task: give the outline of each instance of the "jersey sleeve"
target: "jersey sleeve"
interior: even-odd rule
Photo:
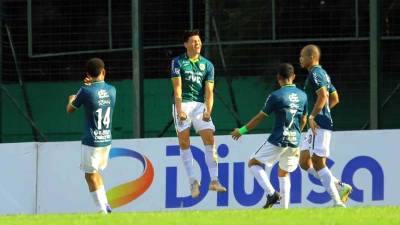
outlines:
[[[77,93],[76,96],[75,100],[73,100],[71,104],[74,108],[78,108],[83,104],[85,99],[84,94],[84,89],[81,87]]]
[[[180,77],[181,77],[180,70],[180,65],[179,60],[180,59],[176,58],[171,61],[171,78]]]
[[[329,95],[330,94],[331,94],[337,91],[337,90],[334,86],[333,84],[330,84],[328,88]]]
[[[207,66],[207,68],[206,81],[213,82],[214,82],[214,67],[212,63],[208,63]]]
[[[267,98],[261,111],[268,116],[269,115],[272,113],[274,109],[275,99],[273,95],[269,95]]]
[[[312,79],[310,79],[311,82],[313,86],[315,91],[317,91],[322,88],[325,87],[328,91],[329,85],[329,83],[325,75],[322,73],[318,71],[313,71],[311,75],[312,75]]]

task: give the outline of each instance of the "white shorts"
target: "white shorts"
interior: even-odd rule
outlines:
[[[172,112],[174,120],[175,127],[177,131],[177,132],[181,132],[188,128],[190,128],[192,123],[196,132],[198,132],[202,130],[210,129],[214,131],[215,131],[215,127],[211,119],[207,122],[208,121],[203,121],[203,112],[205,111],[205,107],[204,103],[198,102],[183,102],[181,106],[183,112],[185,112],[187,116],[187,119],[183,121],[180,121],[177,114],[175,105],[172,105]]]
[[[279,147],[272,144],[267,141],[266,140],[250,158],[251,159],[253,158],[263,163],[268,167],[272,167],[274,163],[278,160],[279,162],[279,167],[283,170],[289,172],[293,172],[297,168],[299,161],[299,157],[300,153],[299,148],[286,147],[286,148]]]
[[[106,168],[108,162],[109,154],[111,147],[111,145],[110,145],[103,147],[95,147],[84,145],[82,145],[81,154],[81,170],[82,170],[86,173],[93,173],[97,172]]]
[[[311,155],[315,154],[321,157],[329,157],[330,153],[330,144],[331,140],[332,132],[331,130],[321,129],[322,128],[317,128],[315,137],[310,129],[308,130],[306,134],[302,136],[302,142],[300,146],[301,151],[305,150],[309,150],[310,154]]]

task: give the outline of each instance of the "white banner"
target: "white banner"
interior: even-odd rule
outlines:
[[[37,151],[37,143],[14,143],[12,144],[0,144],[0,175],[1,179],[0,186],[0,214],[31,213],[36,213],[36,171],[37,159],[36,155]]]
[[[109,165],[103,173],[104,180],[109,200],[116,211],[201,210],[228,209],[261,208],[266,199],[264,192],[250,173],[247,164],[249,157],[265,139],[267,135],[246,135],[236,142],[229,136],[216,136],[216,145],[220,157],[219,164],[220,181],[229,189],[227,193],[217,193],[208,191],[209,174],[204,159],[204,147],[199,137],[191,138],[191,149],[195,159],[196,175],[202,184],[200,198],[191,199],[188,180],[181,161],[177,138],[115,140],[110,155]],[[26,144],[32,153],[31,161],[20,166],[19,161],[23,154],[9,156],[8,162],[20,176],[7,175],[5,179],[13,192],[0,193],[1,200],[8,206],[13,199],[22,199],[20,185],[21,180],[29,180],[33,189],[29,199],[9,213],[46,213],[86,212],[95,210],[94,204],[85,182],[83,173],[80,169],[80,142],[39,143],[38,158],[38,175],[35,181],[35,145],[31,143]],[[396,190],[400,189],[398,174],[400,167],[396,160],[400,154],[398,147],[392,144],[400,135],[400,130],[380,130],[376,131],[360,131],[334,132],[332,139],[331,157],[328,163],[334,175],[345,182],[355,186],[347,206],[368,205],[400,205],[400,199]],[[317,180],[299,169],[292,173],[291,207],[330,207],[332,203],[327,193]],[[272,184],[278,189],[277,165],[268,169]],[[24,144],[0,145],[0,150],[11,147]],[[34,168],[27,173],[24,168],[28,165]],[[37,181],[37,203],[34,194]],[[7,171],[4,163],[2,171]],[[3,208],[0,213],[6,213]]]

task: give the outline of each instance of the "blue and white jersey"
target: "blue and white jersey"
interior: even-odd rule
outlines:
[[[267,115],[275,114],[275,122],[273,130],[271,134],[267,141],[276,146],[281,147],[298,147],[301,139],[301,132],[300,125],[302,117],[307,115],[307,96],[303,91],[299,89],[294,85],[289,85],[283,86],[279,89],[271,93],[267,98],[262,111]]]
[[[309,102],[309,111],[311,112],[314,106],[317,99],[317,91],[325,87],[328,93],[332,93],[336,91],[335,87],[331,83],[330,77],[327,73],[321,66],[317,65],[309,70],[309,74],[306,80],[304,89],[307,94]],[[329,106],[329,99],[319,114],[315,117],[315,121],[321,129],[333,130],[333,122]]]
[[[73,108],[78,108],[83,104],[85,111],[85,119],[84,134],[82,140],[82,144],[95,147],[103,147],[111,144],[112,138],[112,119],[116,98],[116,90],[114,86],[110,85],[103,81],[95,82],[90,85],[82,86],[78,92],[76,98],[72,103]]]

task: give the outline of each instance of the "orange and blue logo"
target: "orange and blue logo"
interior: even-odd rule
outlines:
[[[151,185],[153,181],[154,175],[154,169],[152,164],[150,160],[145,156],[137,152],[130,149],[122,148],[112,148],[109,156],[110,160],[114,158],[121,157],[128,157],[133,158],[138,160],[142,163],[143,167],[143,171],[142,175],[138,178],[134,180],[128,182],[114,187],[107,192],[107,196],[109,203],[112,208],[117,208],[121,206],[125,205],[131,202],[146,192]]]

